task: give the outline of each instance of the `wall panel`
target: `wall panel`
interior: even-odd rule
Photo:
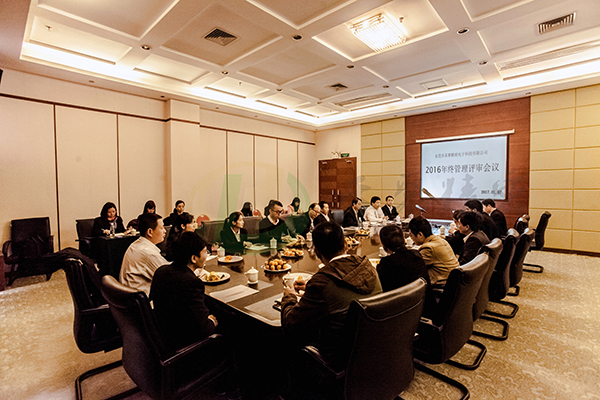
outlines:
[[[227,215],[226,156],[226,131],[202,128],[200,128],[200,135],[201,147],[196,151],[201,161],[202,167],[200,171],[201,175],[201,179],[193,188],[193,200],[194,210],[197,214],[202,213],[207,215],[212,219],[225,219]]]
[[[164,122],[122,116],[118,116],[119,130],[118,134],[119,144],[119,164],[121,208],[120,212],[125,224],[130,220],[137,217],[143,210],[143,206],[147,200],[154,200],[157,206],[156,212],[165,217],[169,215],[173,208],[167,198],[167,164],[165,148],[166,136]]]
[[[228,213],[241,209],[245,201],[254,203],[254,170],[253,166],[254,158],[254,143],[253,136],[229,132],[227,134],[228,188]]]
[[[302,210],[306,211],[311,203],[318,201],[317,186],[317,161],[315,155],[315,146],[301,143],[298,143],[298,178],[299,182],[298,187],[298,196],[301,201],[301,206]]]
[[[77,247],[77,239],[75,219],[89,218],[98,216],[104,203],[113,201],[119,208],[117,158],[117,116],[113,114],[62,107],[56,105],[56,132],[59,200],[61,239],[61,247]]]
[[[3,189],[0,210],[0,244],[10,239],[10,221],[16,219],[46,216],[50,217],[51,231],[54,236],[55,248],[58,248],[58,221],[56,192],[54,138],[54,113],[52,105],[10,99],[0,98],[0,167],[0,181]]]
[[[291,203],[292,199],[298,195],[298,144],[294,142],[278,140],[278,199],[286,206]]]
[[[207,165],[203,158],[204,154],[201,149],[209,149],[203,145],[200,136],[200,129],[198,125],[174,121],[168,122],[169,134],[170,159],[171,161],[171,203],[168,209],[169,214],[174,207],[175,200],[183,200],[186,204],[186,211],[197,217],[200,213],[206,214],[206,211],[201,208],[200,199],[195,199],[196,193],[201,188],[203,173]]]
[[[277,162],[278,158],[277,145],[277,139],[255,136],[254,138],[255,142],[254,166],[255,174],[255,198],[254,207],[264,213],[264,207],[268,204],[269,200],[278,198],[278,179]]]

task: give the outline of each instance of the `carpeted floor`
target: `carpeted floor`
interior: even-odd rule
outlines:
[[[520,310],[516,317],[510,320],[510,333],[507,341],[498,341],[473,337],[487,346],[488,352],[480,368],[474,371],[461,370],[445,364],[431,367],[461,382],[469,388],[472,399],[577,399],[581,400],[600,399],[600,258],[533,251],[526,260],[544,265],[545,271],[541,274],[525,273],[521,285],[521,295],[506,299],[519,304]],[[38,277],[17,280],[13,286],[0,293],[0,399],[75,399],[74,381],[83,371],[120,359],[120,350],[104,354],[83,354],[77,348],[72,335],[73,307],[63,271],[58,271],[48,282]],[[91,379],[84,387],[84,398],[89,399],[101,399],[120,392],[133,385],[122,369]],[[456,399],[457,393],[445,385],[417,371],[414,381],[402,396],[405,400],[428,399]],[[469,349],[463,349],[456,358],[462,360],[470,357]],[[495,328],[477,321],[476,326],[481,331]],[[199,394],[199,398],[220,398],[211,392]],[[129,399],[148,399],[144,394],[137,394]]]

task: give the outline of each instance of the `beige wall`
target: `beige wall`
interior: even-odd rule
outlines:
[[[364,204],[368,204],[372,196],[379,196],[383,202],[388,195],[392,195],[395,199],[395,205],[400,215],[404,215],[405,211],[405,118],[398,118],[361,125],[361,174],[359,178],[361,189],[360,193]]]
[[[597,85],[531,97],[531,150],[530,173],[530,211],[534,227],[541,213],[547,210],[552,213],[547,232],[546,247],[582,251],[600,252],[600,85]]]
[[[60,236],[60,247],[76,246],[75,219],[96,217],[105,201],[115,202],[125,223],[139,215],[146,200],[154,199],[159,213],[166,215],[171,211],[174,201],[180,198],[186,201],[187,210],[196,215],[204,213],[212,219],[223,218],[243,201],[253,201],[261,209],[270,198],[297,193],[301,184],[308,196],[316,197],[316,164],[314,146],[314,132],[202,110],[196,105],[182,102],[153,100],[16,72],[5,69],[1,93],[25,98],[0,97],[0,180],[4,189],[0,207],[0,243],[10,239],[10,223],[12,219],[49,215],[57,250]],[[242,178],[238,186],[227,175],[229,169]],[[267,146],[254,151],[264,141],[268,142]],[[297,180],[298,175],[304,176],[305,182]],[[243,131],[229,133],[227,129]],[[256,135],[274,135],[269,138]],[[283,203],[292,199],[282,198]]]

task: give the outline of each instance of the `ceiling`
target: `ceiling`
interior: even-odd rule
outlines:
[[[0,66],[84,84],[160,99],[178,99],[198,104],[202,107],[288,125],[316,130],[519,97],[600,82],[600,2],[596,0],[495,0],[324,0],[316,1],[244,0],[0,0]],[[400,17],[408,38],[404,44],[384,52],[374,52],[351,33],[348,26],[380,13],[394,19]],[[564,24],[550,23],[548,32],[540,33],[539,24],[573,14]]]

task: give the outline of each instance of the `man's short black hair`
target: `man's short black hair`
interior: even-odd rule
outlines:
[[[308,210],[311,211],[309,210],[314,210],[314,208],[319,204],[317,203],[311,203],[309,206]]]
[[[381,200],[380,197],[376,196],[373,196],[371,199],[370,204],[374,204],[376,202]]]
[[[350,204],[354,205],[358,203],[359,201],[363,202],[362,201],[360,198],[356,197],[352,200],[352,203]]]
[[[464,226],[469,226],[472,231],[476,231],[480,230],[480,226],[482,221],[482,217],[475,212],[471,211],[465,211],[460,214],[459,218],[460,222]]]
[[[471,210],[476,210],[479,212],[483,212],[483,207],[480,201],[478,200],[469,200],[463,204]]]
[[[315,227],[312,233],[313,243],[316,249],[321,255],[327,259],[330,259],[344,252],[345,246],[345,238],[341,227],[337,224],[333,222],[322,222]]]
[[[399,226],[395,225],[387,225],[382,228],[380,232],[380,239],[383,246],[388,249],[394,252],[402,248],[405,248],[405,243],[404,234],[402,230]]]
[[[172,244],[172,248],[174,260],[174,264],[183,266],[187,266],[188,262],[190,262],[192,256],[199,256],[201,251],[208,246],[208,242],[203,238],[194,232],[183,232],[179,239]]]
[[[278,200],[270,200],[268,207],[269,211],[270,210],[272,209],[274,205],[279,205],[277,206],[283,207],[283,204]]]
[[[461,212],[462,213],[466,211],[463,210],[454,210],[453,214],[453,218],[455,221],[459,221]]]
[[[390,195],[388,195],[385,200],[386,200],[386,203],[389,198],[394,199],[394,197]]]
[[[154,213],[146,213],[139,216],[138,221],[138,229],[141,236],[146,237],[149,229],[155,230],[158,224],[158,220],[162,219],[161,215]]]
[[[486,206],[490,205],[491,207],[496,208],[496,205],[494,200],[492,199],[484,199],[482,202],[483,205]]]
[[[412,234],[417,236],[420,231],[426,239],[427,238],[432,235],[432,229],[430,224],[428,220],[422,216],[418,216],[411,219],[409,223],[409,229]]]

